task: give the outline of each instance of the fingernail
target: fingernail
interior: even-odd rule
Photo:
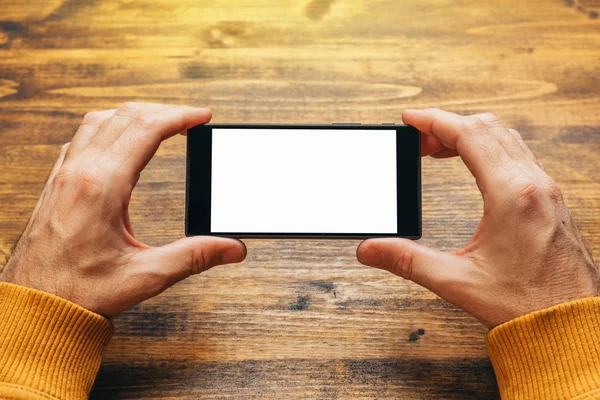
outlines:
[[[382,265],[383,256],[382,252],[375,247],[371,245],[367,244],[364,249],[359,252],[358,258],[360,262],[366,265],[374,267],[381,267]]]
[[[245,256],[244,251],[238,246],[232,246],[223,252],[221,256],[221,263],[224,264],[234,263],[238,263],[244,260]]]

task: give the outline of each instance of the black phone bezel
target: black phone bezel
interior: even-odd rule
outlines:
[[[418,240],[422,236],[421,181],[420,131],[408,125],[370,125],[350,124],[314,125],[268,124],[209,124],[197,126],[188,130],[187,139],[186,170],[186,201],[185,232],[186,236],[208,235],[213,236],[239,238],[299,238],[362,239],[378,237],[399,237]],[[256,233],[224,232],[214,233],[210,231],[211,219],[212,128],[217,129],[296,129],[391,130],[396,130],[397,162],[397,201],[398,234],[385,233]],[[414,208],[409,215],[406,211],[408,207]],[[406,171],[413,171],[412,176],[407,176]],[[414,200],[417,206],[410,206]]]

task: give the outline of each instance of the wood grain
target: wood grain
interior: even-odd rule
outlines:
[[[508,125],[519,130],[564,191],[565,197],[594,255],[600,253],[600,25],[597,0],[463,1],[426,0],[417,2],[382,0],[256,0],[252,1],[64,0],[26,2],[0,0],[0,264],[20,235],[62,143],[69,141],[85,111],[112,108],[128,100],[204,105],[214,109],[214,122],[322,123],[355,121],[365,123],[400,122],[403,107],[441,107],[460,113],[493,111]],[[248,240],[249,259],[239,266],[220,267],[181,283],[161,295],[130,310],[115,321],[117,332],[107,351],[91,398],[498,398],[495,379],[484,347],[485,330],[474,319],[416,285],[359,265],[354,256],[357,241],[279,240]],[[481,201],[472,178],[459,160],[423,160],[424,243],[445,250],[455,249],[468,240],[481,216]],[[132,220],[139,239],[156,246],[183,236],[185,139],[179,136],[165,143],[144,173],[132,199]]]

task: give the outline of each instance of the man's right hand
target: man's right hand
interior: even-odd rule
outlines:
[[[386,270],[423,286],[473,315],[489,328],[526,314],[572,300],[600,295],[600,274],[585,246],[557,185],[545,172],[541,164],[516,130],[505,128],[493,114],[464,116],[433,109],[429,110],[406,110],[403,114],[404,122],[414,126],[422,132],[422,154],[440,158],[460,156],[475,178],[484,200],[484,215],[473,237],[465,247],[451,253],[441,252],[405,239],[371,239],[363,242],[357,250],[357,258],[364,264]]]

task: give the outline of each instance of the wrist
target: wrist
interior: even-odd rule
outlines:
[[[75,286],[72,284],[65,284],[65,278],[59,274],[54,272],[55,270],[48,266],[43,265],[41,262],[36,263],[37,268],[23,267],[17,257],[12,257],[0,274],[0,283],[2,282],[46,293],[74,303],[89,309],[75,299],[72,293],[67,288]]]

